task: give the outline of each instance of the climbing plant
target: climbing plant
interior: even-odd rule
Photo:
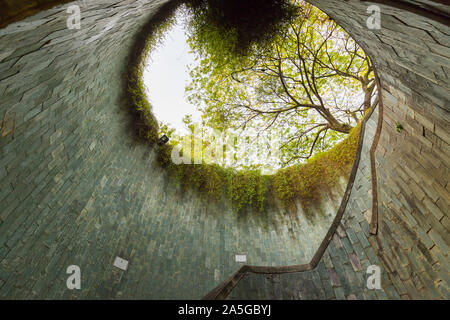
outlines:
[[[194,190],[202,194],[205,201],[219,201],[224,198],[229,200],[236,211],[242,212],[248,210],[263,212],[268,208],[269,200],[271,196],[278,198],[286,209],[291,209],[297,198],[303,206],[307,206],[318,200],[321,192],[333,188],[337,183],[340,177],[348,177],[356,152],[360,127],[359,123],[349,130],[348,137],[325,152],[318,152],[303,163],[285,167],[272,175],[265,175],[257,168],[238,169],[231,167],[226,167],[216,164],[194,164],[196,155],[192,153],[186,156],[191,159],[192,164],[175,164],[172,159],[172,155],[175,145],[170,143],[162,145],[157,144],[162,129],[165,133],[171,133],[170,128],[159,126],[146,95],[142,75],[146,60],[152,49],[163,41],[165,32],[174,24],[174,12],[181,1],[175,5],[170,6],[164,11],[152,19],[151,23],[143,30],[143,38],[137,40],[137,46],[129,67],[128,88],[129,99],[132,106],[137,113],[137,129],[140,137],[146,140],[157,149],[157,160],[160,166],[166,170],[171,178],[179,184],[183,190]],[[240,49],[234,53],[230,53],[230,57],[240,55],[252,45],[252,41],[246,39]],[[264,43],[268,38],[261,38]],[[194,139],[187,142],[194,144]],[[282,21],[286,23],[284,15]]]
[[[187,89],[189,101],[198,107],[202,114],[202,120],[210,127],[226,131],[232,129],[246,131],[252,129],[260,135],[265,134],[271,136],[273,131],[283,138],[279,148],[281,154],[275,162],[283,167],[301,162],[319,152],[326,151],[346,136],[367,110],[376,105],[376,82],[372,64],[359,45],[343,30],[323,12],[303,1],[290,1],[296,5],[297,13],[278,25],[275,32],[270,33],[270,41],[256,42],[244,54],[237,54],[231,49],[240,43],[235,38],[241,36],[220,39],[202,23],[200,27],[197,21],[191,22],[189,43],[193,50],[199,53],[199,64],[191,72],[191,81]],[[226,33],[213,23],[210,28]],[[215,48],[216,43],[222,44]]]

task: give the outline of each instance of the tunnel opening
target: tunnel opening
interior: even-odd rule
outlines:
[[[291,7],[285,2],[285,12],[277,14],[280,18],[261,31],[259,25],[248,24],[248,14],[235,20],[231,27],[223,22],[212,28],[208,25],[235,9],[236,3],[231,2],[226,6],[208,7],[208,2],[202,2],[199,9],[190,3],[178,3],[158,27],[153,26],[145,47],[131,69],[129,89],[134,108],[141,113],[137,125],[140,136],[158,146],[158,137],[169,137],[169,143],[158,147],[160,164],[185,188],[194,188],[210,200],[218,200],[225,194],[238,212],[251,210],[265,212],[278,201],[286,210],[295,211],[300,205],[309,218],[324,209],[320,207],[323,192],[339,203],[343,193],[342,187],[337,198],[332,189],[346,184],[357,152],[360,122],[364,115],[377,105],[378,97],[374,67],[359,45],[343,30],[321,11],[303,1],[298,1]],[[151,95],[152,85],[149,90],[142,79],[146,65],[151,69],[150,53],[157,45],[163,45],[164,35],[177,25],[177,20],[184,19],[189,29],[186,50],[194,50],[199,60],[189,79],[192,102],[204,108],[197,108],[203,120],[194,122],[189,117],[186,123],[188,133],[182,136],[165,123],[160,129],[147,95]],[[243,102],[217,102],[221,94],[227,99],[234,99],[240,90],[247,92],[243,99],[252,100],[260,109],[249,106],[242,107]],[[261,13],[256,21],[264,21],[274,13],[271,7]],[[272,101],[262,99],[259,91],[273,94]],[[244,82],[236,79],[239,72],[251,70],[251,74],[243,76]],[[296,142],[282,146],[283,162],[280,153],[280,140]],[[251,126],[251,122],[260,114],[270,114]],[[206,74],[202,66],[215,65],[216,69]],[[165,105],[167,111],[177,115],[176,106]],[[234,121],[224,120],[224,116],[234,112]],[[285,57],[273,57],[281,50],[287,53]],[[233,34],[225,39],[217,35]],[[243,113],[241,109],[252,110],[250,114]],[[280,72],[273,71],[279,62]],[[293,127],[296,129],[280,131],[286,127]],[[229,91],[230,86],[237,83],[233,91]],[[260,146],[270,146],[268,151]],[[308,40],[313,46],[304,45]],[[168,95],[168,89],[160,88]],[[268,133],[261,139],[260,133]],[[214,102],[205,105],[206,100]],[[251,1],[245,5],[252,7]],[[241,131],[233,131],[237,126]],[[299,36],[305,32],[304,39]],[[163,98],[158,102],[164,104]],[[259,131],[254,129],[266,127]]]
[[[223,281],[208,298],[371,299],[448,299],[449,117],[449,49],[448,8],[442,1],[403,1],[399,2],[316,0],[309,1],[328,14],[354,37],[371,57],[379,74],[382,108],[377,108],[365,123],[363,145],[353,184],[344,196],[345,207],[333,228],[318,235],[323,245],[317,250],[300,246],[306,239],[284,238],[278,242],[269,237],[263,239],[258,227],[238,226],[238,233],[228,232],[234,220],[207,219],[212,212],[223,218],[224,207],[209,207],[208,213],[193,194],[189,201],[181,200],[150,160],[155,154],[124,135],[130,128],[124,124],[130,110],[120,99],[127,73],[123,67],[135,53],[133,36],[152,18],[162,2],[113,2],[100,0],[82,5],[81,29],[67,29],[67,6],[53,7],[0,29],[1,190],[0,233],[0,296],[4,298],[173,298],[200,297]],[[67,292],[65,268],[75,262],[84,272],[85,289]],[[381,268],[381,289],[367,289],[365,272],[371,264]],[[368,9],[374,2],[379,8],[381,29],[368,29],[367,20],[374,15]],[[116,255],[130,261],[125,278],[112,267]],[[249,257],[246,267],[231,261],[235,254]],[[378,231],[371,235],[369,222],[377,214]],[[291,235],[292,224],[279,229],[279,236]],[[307,265],[293,266],[297,261],[310,261]],[[14,12],[23,11],[19,2]],[[272,264],[270,268],[250,267]],[[177,222],[166,217],[180,217]]]

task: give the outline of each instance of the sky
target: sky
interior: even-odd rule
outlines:
[[[183,117],[188,114],[193,114],[193,121],[200,120],[201,113],[197,110],[195,106],[188,103],[185,93],[185,87],[189,81],[189,76],[188,65],[195,66],[194,54],[190,52],[190,48],[186,41],[187,39],[181,22],[177,22],[171,30],[167,32],[163,43],[152,52],[146,64],[143,75],[144,83],[146,87],[147,95],[153,108],[153,112],[157,119],[176,129],[178,133],[188,133],[182,121]]]
[[[195,60],[195,54],[190,52],[190,48],[187,42],[188,37],[185,33],[183,26],[183,20],[178,17],[177,21],[171,29],[166,32],[163,42],[151,52],[145,66],[143,78],[146,89],[147,96],[153,108],[153,113],[157,120],[169,125],[170,128],[174,128],[178,134],[183,135],[190,134],[181,120],[188,114],[192,115],[193,122],[200,122],[201,118],[201,112],[193,105],[188,102],[185,92],[186,85],[189,84],[190,79],[188,65],[191,69],[199,64]],[[262,159],[255,158],[257,163]]]

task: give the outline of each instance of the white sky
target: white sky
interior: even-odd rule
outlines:
[[[188,65],[193,68],[199,64],[195,60],[195,54],[190,52],[190,48],[186,41],[188,37],[184,32],[182,20],[178,15],[177,23],[165,35],[163,43],[152,51],[144,69],[143,78],[146,89],[147,96],[153,108],[153,112],[157,120],[169,125],[170,128],[175,128],[177,133],[182,135],[189,134],[182,120],[188,114],[192,115],[193,122],[200,122],[201,118],[201,114],[194,105],[189,104],[185,93],[185,87],[190,81]]]
[[[201,114],[194,105],[188,104],[185,92],[185,87],[188,83],[189,79],[188,65],[195,66],[194,58],[195,56],[190,50],[184,30],[181,22],[177,22],[171,30],[167,32],[163,43],[152,52],[146,64],[143,75],[144,83],[147,89],[147,95],[153,108],[153,112],[159,122],[161,121],[176,129],[178,133],[188,133],[182,121],[183,117],[188,114],[192,114],[194,122],[200,120]]]

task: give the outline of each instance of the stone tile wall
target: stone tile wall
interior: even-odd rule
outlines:
[[[246,254],[248,263],[256,265],[287,265],[304,263],[310,260],[324,236],[339,205],[345,186],[345,182],[331,195],[324,194],[320,213],[310,222],[300,211],[296,217],[278,209],[271,210],[266,217],[253,214],[237,216],[226,202],[206,205],[194,194],[183,195],[155,162],[155,150],[135,138],[131,115],[123,99],[126,86],[126,64],[133,42],[142,27],[165,1],[132,1],[94,0],[71,3],[80,5],[82,17],[80,30],[69,30],[66,25],[68,4],[46,10],[0,30],[0,298],[200,298],[241,265],[234,261],[234,254]],[[66,286],[66,268],[72,264],[80,266],[82,274],[82,290],[69,291]],[[125,272],[112,267],[116,255],[129,260],[129,269]]]
[[[407,5],[412,6],[416,13],[386,5],[378,4],[381,11],[381,30],[369,30],[366,25],[368,3],[353,1],[311,0],[312,4],[316,5],[332,17],[352,35],[372,58],[380,76],[384,106],[381,135],[375,155],[378,203],[378,235],[366,237],[365,242],[369,241],[385,271],[386,294],[378,297],[413,299],[449,299],[449,222],[450,186],[448,182],[450,162],[449,157],[450,99],[449,64],[450,30],[449,25],[432,19],[424,10],[431,7],[442,15],[448,15],[449,7],[436,2],[424,1],[404,1]],[[261,281],[261,276],[252,274],[242,280],[231,295],[232,298],[249,296],[260,286],[259,297],[292,298],[334,298],[328,287],[329,296],[323,295],[325,270],[333,267],[326,253],[317,269],[304,275],[297,274],[267,276],[278,279],[278,283],[270,285],[265,281]],[[336,298],[367,298],[366,294],[351,293],[361,289],[362,279],[341,291],[339,284],[347,275],[346,269],[338,268],[337,272],[331,272],[330,277]],[[327,250],[336,254],[336,244],[352,250],[347,241],[335,237]],[[345,260],[346,265],[355,264],[349,255]],[[360,215],[363,208],[353,208]],[[396,127],[404,127],[399,133]],[[345,234],[351,230],[343,228]]]

